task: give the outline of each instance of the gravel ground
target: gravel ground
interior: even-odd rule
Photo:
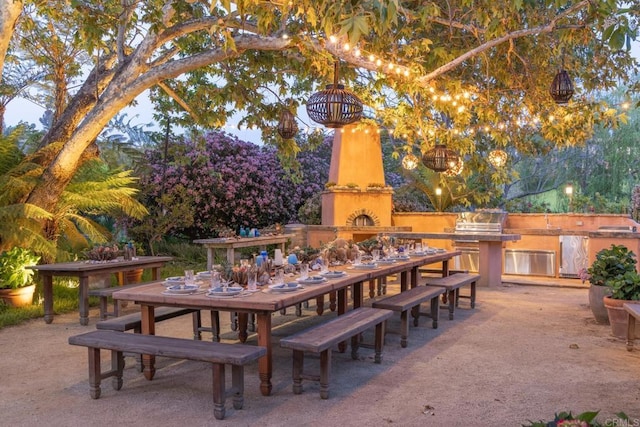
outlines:
[[[623,341],[610,336],[610,326],[596,324],[588,307],[587,289],[506,285],[494,288],[480,288],[476,309],[468,309],[468,301],[463,299],[453,321],[442,315],[437,331],[431,328],[430,319],[423,318],[419,327],[411,327],[408,348],[399,347],[398,315],[389,324],[382,364],[374,364],[371,349],[361,348],[359,360],[352,360],[349,353],[334,352],[329,400],[320,400],[318,383],[305,382],[303,395],[292,394],[290,352],[277,347],[277,339],[335,314],[329,312],[318,318],[313,305],[300,316],[275,314],[273,395],[266,397],[260,395],[256,364],[245,370],[245,409],[235,411],[228,400],[225,421],[213,418],[210,367],[204,363],[158,358],[159,368],[153,381],[148,381],[136,371],[134,359],[128,357],[123,389],[116,391],[111,388],[110,379],[103,381],[101,399],[93,400],[89,397],[86,349],[66,344],[69,336],[94,329],[98,310],[91,310],[90,326],[79,326],[77,313],[56,316],[53,324],[47,325],[40,319],[0,331],[0,424],[10,426],[103,426],[124,425],[309,426],[322,425],[361,426],[401,425],[406,426],[520,426],[530,420],[552,419],[555,412],[600,410],[599,421],[619,426],[614,419],[616,412],[625,411],[633,421],[628,425],[640,425],[640,349],[628,353]],[[191,319],[186,317],[158,323],[158,334],[190,337]],[[228,327],[228,314],[222,313],[224,341],[234,342],[235,335]],[[308,357],[312,367],[317,367],[318,358]],[[102,359],[106,368],[108,354]],[[128,312],[137,308],[131,303]],[[256,343],[253,334],[248,342]]]

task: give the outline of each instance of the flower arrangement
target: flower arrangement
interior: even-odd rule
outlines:
[[[344,264],[348,261],[355,259],[355,254],[360,250],[357,244],[350,240],[339,238],[326,244],[322,251],[322,256],[327,259],[330,264],[336,264],[334,263]]]
[[[634,425],[629,418],[623,411],[616,414],[617,419],[608,419],[604,425],[595,420],[599,412],[600,411],[588,411],[574,416],[571,412],[564,412],[556,413],[553,421],[546,422],[542,421],[533,422],[529,421],[529,424],[523,424],[522,427],[599,427],[613,425]]]
[[[86,252],[86,255],[89,260],[96,261],[106,261],[115,260],[120,255],[120,251],[116,243],[109,245],[101,245],[95,246],[90,250]]]

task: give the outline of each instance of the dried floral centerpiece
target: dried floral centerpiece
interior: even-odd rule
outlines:
[[[88,259],[94,261],[105,262],[115,260],[121,255],[121,252],[116,244],[112,244],[108,245],[101,245],[95,246],[90,250],[85,252]]]

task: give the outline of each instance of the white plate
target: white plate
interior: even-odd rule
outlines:
[[[302,284],[319,284],[327,281],[328,280],[324,277],[317,275],[313,276],[309,276],[308,278],[304,279],[297,279],[298,282]]]
[[[165,281],[184,281],[184,276],[172,276],[174,277],[169,277],[165,278]]]
[[[383,260],[378,260],[377,263],[382,264],[392,264],[396,263],[396,260],[392,259],[381,259]]]
[[[392,255],[394,256],[390,256],[389,259],[400,260],[408,260],[410,257],[406,255]]]
[[[200,289],[198,285],[173,285],[167,287],[165,293],[168,294],[178,295],[185,294],[191,294],[196,292]]]
[[[227,289],[225,293],[224,288],[220,287],[218,287],[208,291],[208,295],[217,296],[232,296],[240,294],[243,290],[243,288],[241,287],[227,287]]]
[[[346,273],[342,271],[327,271],[329,272],[322,273],[320,274],[326,278],[338,278],[342,277],[346,275]]]
[[[364,264],[365,263],[361,264],[353,265],[353,268],[356,269],[374,269],[378,268],[378,265],[374,263],[370,263]]]
[[[288,292],[295,291],[303,288],[298,283],[294,282],[288,282],[290,283],[269,285],[269,289],[274,292]]]

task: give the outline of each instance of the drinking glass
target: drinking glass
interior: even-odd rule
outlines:
[[[355,256],[353,264],[356,265],[360,265],[361,263],[361,255],[360,251],[356,251],[355,254]]]
[[[308,278],[309,267],[307,263],[301,263],[300,266],[300,277],[303,281],[304,280]]]
[[[284,284],[284,273],[283,269],[277,269],[275,273],[274,280],[274,284],[279,285]]]
[[[379,259],[380,253],[379,249],[373,249],[372,252],[373,261],[375,262],[376,261]]]
[[[253,268],[248,269],[247,289],[250,291],[256,291],[257,289],[257,269]]]
[[[212,289],[220,287],[221,280],[220,275],[220,273],[216,271],[211,271],[210,286],[211,290]]]
[[[194,270],[185,270],[184,273],[185,285],[193,285],[195,282]]]

